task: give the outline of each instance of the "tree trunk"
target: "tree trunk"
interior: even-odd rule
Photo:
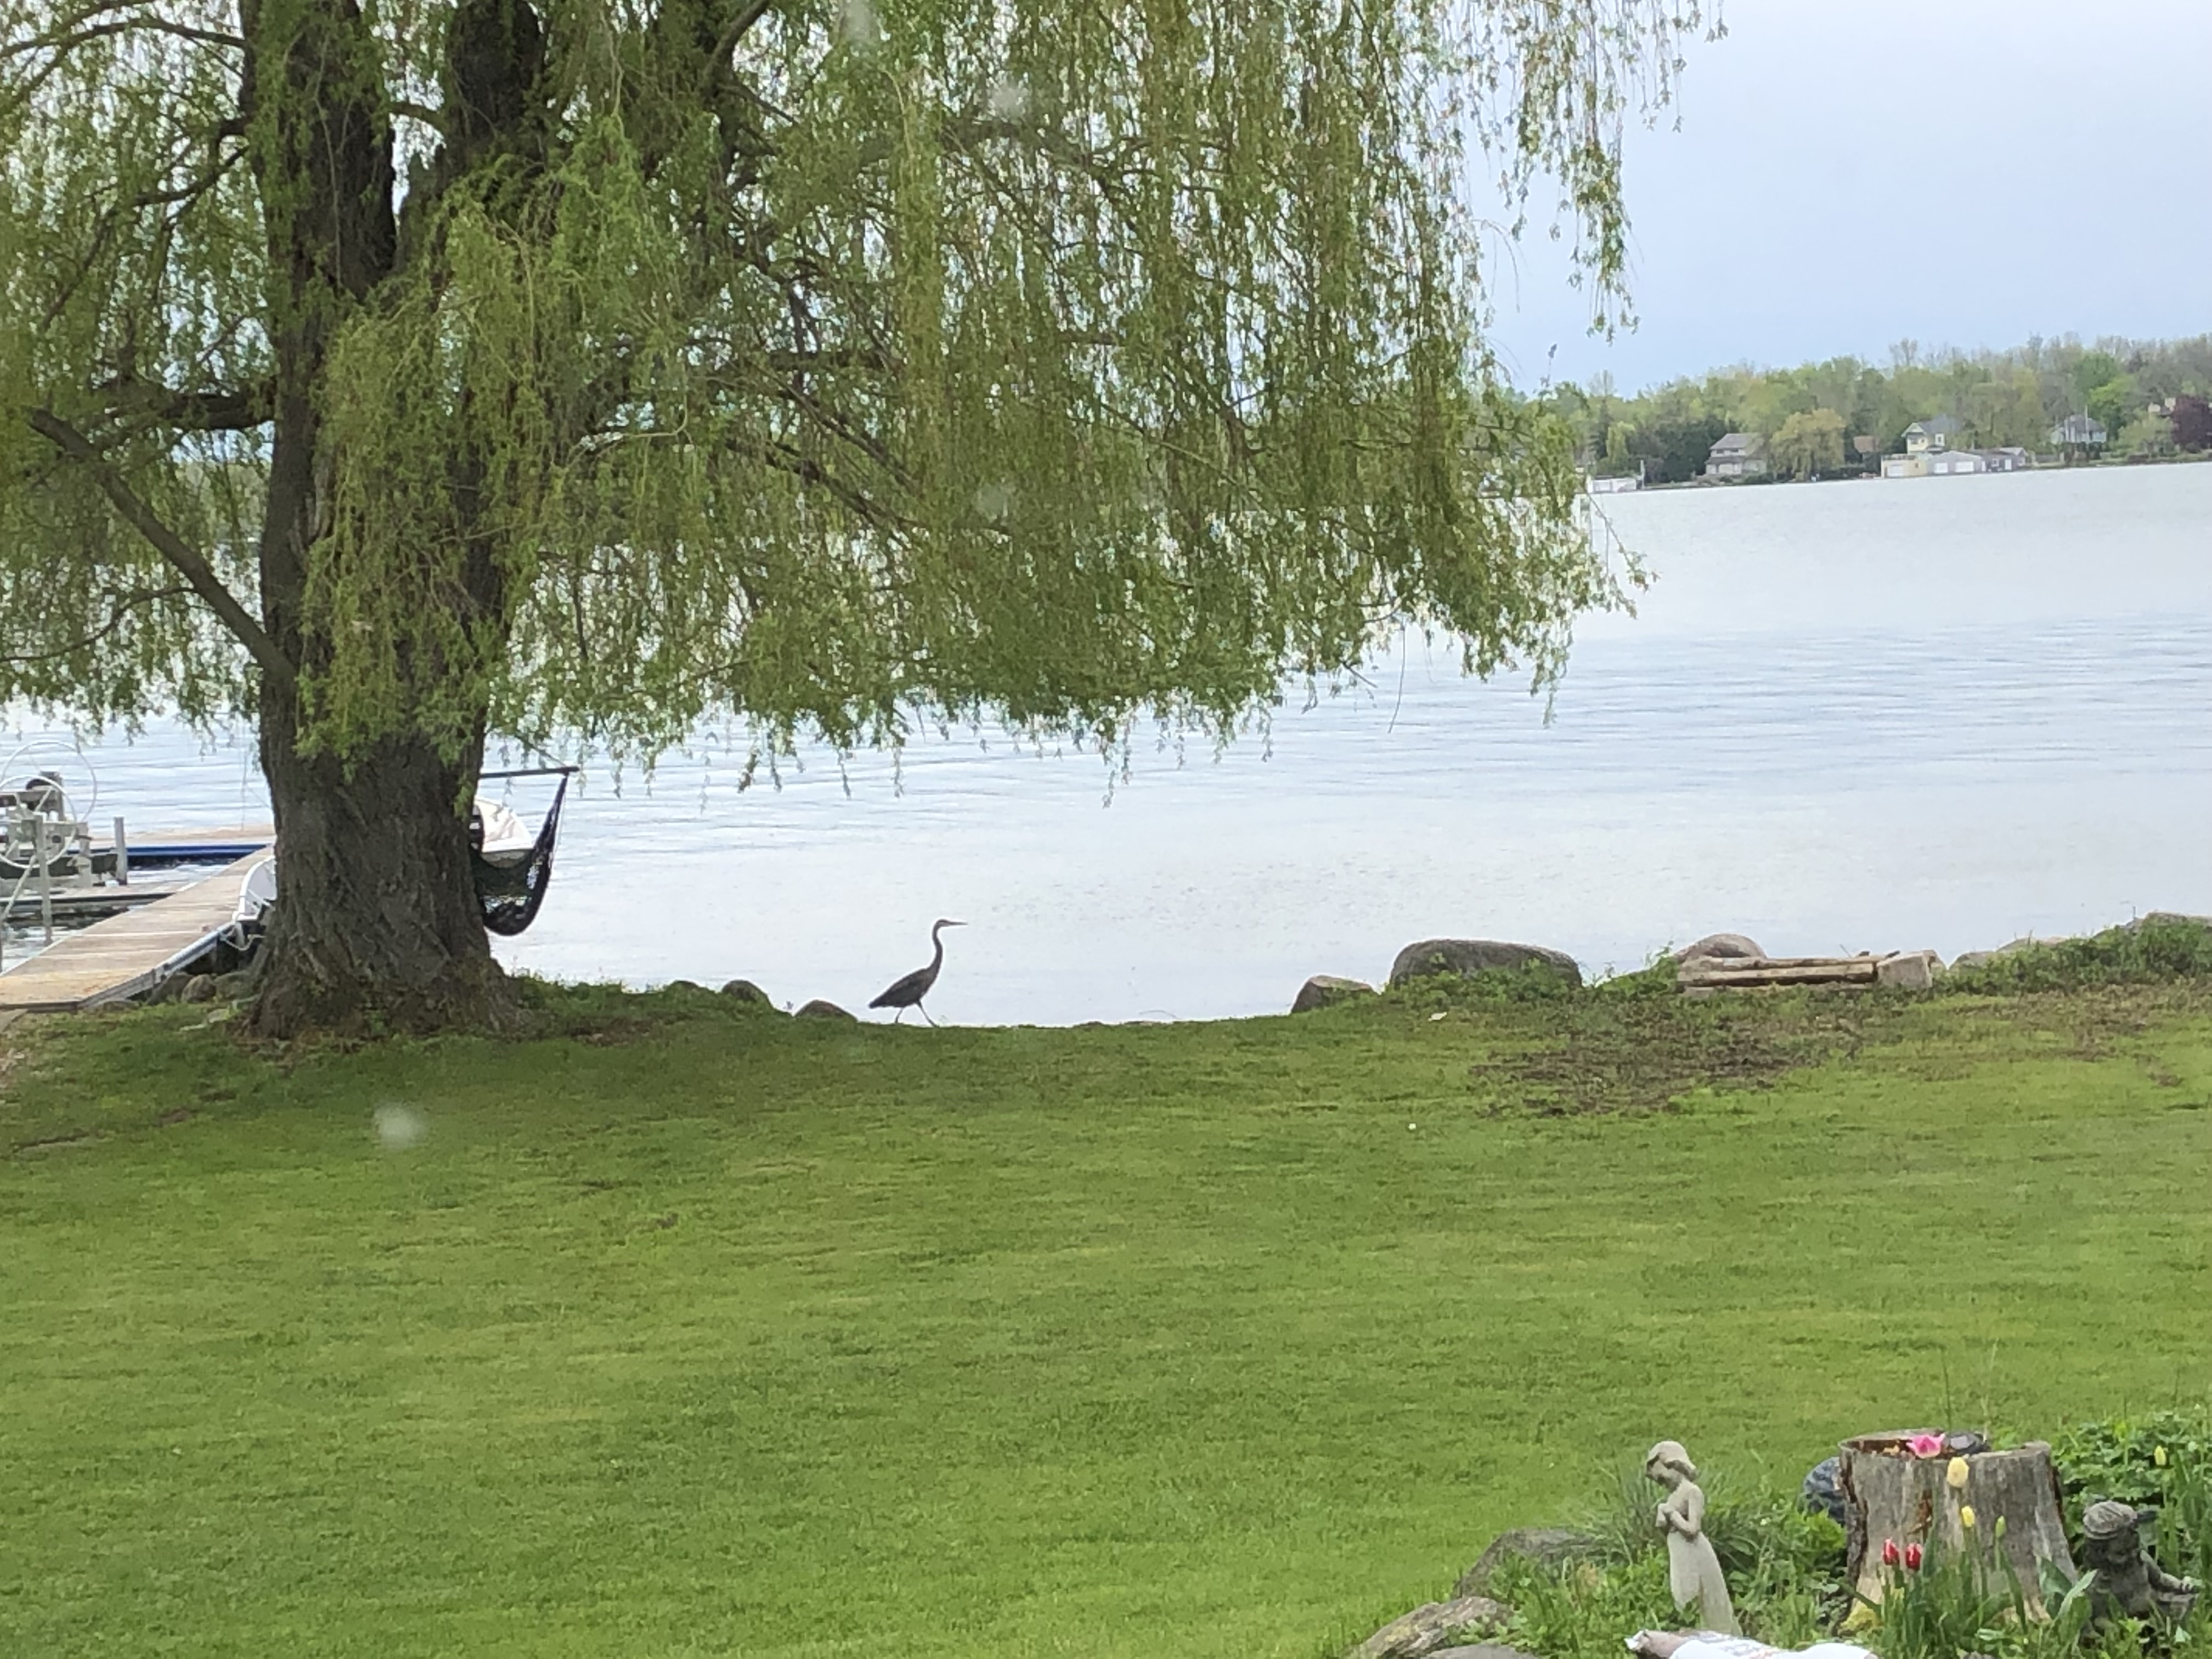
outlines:
[[[1967,1483],[1962,1490],[1948,1486],[1949,1456],[1915,1457],[1905,1449],[1914,1431],[1902,1431],[1856,1437],[1842,1444],[1839,1483],[1845,1500],[1848,1547],[1845,1583],[1870,1601],[1880,1602],[1883,1587],[1881,1553],[1883,1543],[1936,1545],[1952,1556],[1967,1547],[1960,1507],[1974,1510],[1978,1548],[1989,1547],[2003,1521],[2002,1548],[2030,1606],[2041,1607],[2039,1560],[2051,1561],[2069,1583],[2077,1576],[2065,1536],[2059,1490],[2047,1443],[1967,1455]]]
[[[250,1030],[267,1036],[508,1027],[517,1014],[510,986],[491,957],[474,890],[465,816],[480,756],[449,764],[395,719],[395,735],[342,759],[299,755],[300,701],[293,688],[264,672],[260,690],[260,750],[277,830],[278,891],[265,936]],[[343,319],[393,271],[398,253],[391,129],[378,70],[380,49],[358,0],[308,0],[285,6],[242,0],[239,17],[248,44],[240,101],[276,283],[270,337],[276,363],[273,435],[259,553],[259,594],[265,631],[303,679],[328,665],[329,653],[306,617],[311,553],[330,528],[331,503],[318,398],[331,341]]]
[[[261,747],[277,831],[278,894],[264,939],[258,994],[248,1026],[256,1035],[283,1039],[313,1031],[357,1035],[514,1029],[520,1017],[511,984],[491,956],[475,890],[465,817],[477,764],[450,765],[419,743],[388,742],[344,763],[297,756],[289,698],[264,696]]]

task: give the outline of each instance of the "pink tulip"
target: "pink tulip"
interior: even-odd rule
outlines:
[[[1904,1564],[1907,1571],[1916,1572],[1920,1570],[1923,1559],[1923,1552],[1921,1545],[1916,1542],[1908,1545],[1904,1554]]]
[[[1945,1442],[1942,1437],[1932,1434],[1919,1434],[1912,1437],[1908,1443],[1908,1449],[1914,1456],[1921,1458],[1931,1458],[1942,1455],[1946,1449]]]
[[[1899,1547],[1894,1540],[1885,1540],[1881,1549],[1881,1560],[1884,1566],[1895,1567],[1899,1564],[1901,1558]]]

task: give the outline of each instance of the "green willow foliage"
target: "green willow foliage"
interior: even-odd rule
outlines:
[[[1285,671],[1328,678],[1406,623],[1458,637],[1469,670],[1557,674],[1576,613],[1621,601],[1623,574],[1591,543],[1565,434],[1504,388],[1484,349],[1468,167],[1485,155],[1515,199],[1555,179],[1604,313],[1622,263],[1617,148],[1623,120],[1665,103],[1695,8],[1655,0],[0,0],[0,695],[102,720],[251,710],[255,660],[297,667],[306,744],[347,753],[397,734],[464,755],[486,732],[649,754],[720,714],[783,741],[896,742],[916,720],[985,718],[1115,741],[1139,713],[1223,731],[1273,698]],[[271,420],[288,397],[316,411],[313,549],[295,591],[277,592],[257,547],[272,506]],[[354,216],[301,185],[314,144],[371,155],[370,190],[389,189],[395,251],[362,250]],[[267,629],[272,658],[210,610],[212,580]],[[270,249],[288,236],[318,246],[323,288],[287,273]]]

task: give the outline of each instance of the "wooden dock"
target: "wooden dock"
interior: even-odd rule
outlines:
[[[132,994],[173,957],[231,922],[246,875],[267,854],[266,847],[198,880],[169,892],[161,899],[66,934],[28,960],[0,974],[0,1011],[68,1012]]]

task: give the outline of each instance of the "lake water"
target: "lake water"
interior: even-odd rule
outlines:
[[[2212,465],[1649,494],[1603,503],[1660,576],[1636,617],[1588,619],[1549,723],[1523,684],[1470,683],[1419,643],[1376,665],[1368,690],[1276,714],[1268,739],[1184,754],[1139,750],[1133,777],[1113,783],[1095,755],[1037,757],[994,737],[916,744],[902,758],[811,757],[781,785],[740,790],[738,754],[671,757],[649,783],[592,776],[566,810],[554,888],[532,932],[498,947],[509,963],[568,979],[759,981],[781,1004],[824,996],[856,1010],[895,975],[926,961],[933,918],[961,918],[931,1010],[941,1021],[1042,1024],[1279,1012],[1312,972],[1380,980],[1401,945],[1435,934],[1506,938],[1564,947],[1594,971],[1638,967],[1655,951],[1718,929],[1748,933],[1775,955],[1931,946],[1948,956],[2024,935],[2083,932],[2156,908],[2212,913]],[[249,752],[163,732],[97,748],[102,805],[149,827],[266,817]],[[545,792],[527,783],[514,796],[526,814]]]

